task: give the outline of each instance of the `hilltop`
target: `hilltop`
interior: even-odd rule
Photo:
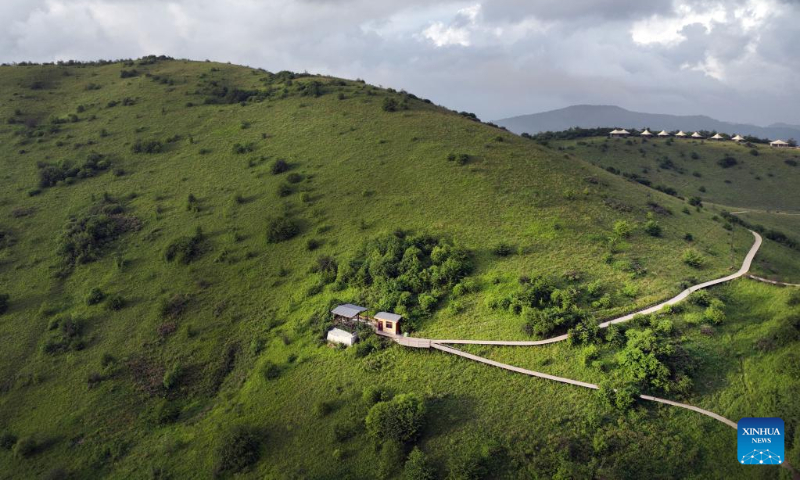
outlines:
[[[711,131],[754,136],[761,138],[777,139],[800,138],[800,130],[797,126],[785,124],[775,124],[765,127],[720,121],[704,115],[676,115],[635,112],[617,106],[605,105],[576,105],[545,112],[506,118],[494,122],[518,134],[527,133],[532,134],[548,131],[561,131],[572,127],[593,128],[603,127],[648,128],[656,130],[679,131]]]
[[[601,402],[594,393],[498,373],[487,367],[388,344],[371,335],[349,350],[330,348],[322,341],[333,305],[350,302],[404,314],[407,332],[434,337],[530,339],[568,332],[595,332],[596,321],[656,303],[694,282],[719,277],[737,269],[753,238],[746,228],[686,199],[660,192],[564,152],[542,146],[405,92],[377,88],[361,81],[148,56],[136,61],[0,66],[0,293],[5,300],[0,322],[0,466],[21,476],[199,477],[242,475],[255,478],[395,477],[424,463],[439,476],[461,477],[540,475],[624,477],[649,472],[731,473],[735,467],[719,459],[734,455],[725,427],[666,409]],[[721,359],[714,335],[753,343],[786,326],[791,293],[742,280],[687,308],[686,319],[675,311],[644,319],[612,336],[588,335],[587,341],[513,352],[546,371],[687,399],[734,418],[761,410],[758,394],[773,387],[779,399],[788,399],[795,384],[790,370],[742,395],[739,383],[707,380],[716,371],[736,376],[739,366]],[[796,344],[781,337],[762,355],[743,353],[755,367],[787,360]],[[375,419],[400,409],[414,410],[412,431],[388,433],[377,428]],[[637,334],[650,339],[645,361],[659,365],[658,376],[638,375],[643,365],[621,353],[635,351]],[[770,310],[761,329],[748,326],[748,312]],[[779,413],[791,425],[798,416],[791,410]],[[709,362],[698,354],[710,349],[717,355]]]

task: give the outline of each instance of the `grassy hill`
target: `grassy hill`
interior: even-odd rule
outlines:
[[[683,211],[686,202],[408,94],[335,78],[150,57],[125,63],[0,66],[0,292],[7,305],[0,317],[0,466],[19,477],[209,478],[236,474],[256,478],[389,478],[427,462],[438,477],[636,477],[646,459],[658,475],[703,474],[761,475],[736,469],[723,459],[736,455],[729,428],[687,412],[649,406],[610,408],[590,392],[515,376],[439,354],[405,350],[372,337],[345,351],[322,343],[331,304],[348,301],[405,314],[408,328],[428,337],[520,339],[556,334],[656,302],[696,281],[721,276],[738,267],[753,238],[746,229],[705,208]],[[515,354],[554,368],[567,368],[551,350],[574,356],[594,347],[599,362],[575,372],[577,376],[608,377],[634,388],[694,399],[728,417],[749,410],[686,380],[691,374],[672,348],[657,352],[669,375],[631,381],[632,370],[613,356],[627,344],[600,336],[593,345],[516,350]],[[366,416],[417,402],[425,407],[424,421],[402,442],[375,436]],[[702,335],[734,335],[767,293],[730,312],[737,322],[721,326],[702,316],[656,341],[677,345]],[[770,312],[777,329],[793,306]],[[797,344],[774,346],[776,358]],[[736,392],[724,381],[715,392]]]
[[[559,151],[567,152],[624,177],[689,201],[701,201],[710,211],[733,213],[753,228],[759,227],[764,233],[774,232],[780,235],[766,235],[768,240],[754,267],[756,273],[791,282],[800,282],[800,249],[787,247],[782,237],[787,237],[800,248],[800,198],[795,193],[800,182],[800,150],[771,148],[767,145],[761,144],[671,139],[610,139],[603,137],[589,137],[579,139],[554,141],[551,146]]]

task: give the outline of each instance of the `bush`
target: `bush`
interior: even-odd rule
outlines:
[[[7,294],[0,294],[0,315],[4,314],[7,311],[9,307],[9,302],[10,296]]]
[[[117,294],[108,298],[106,305],[107,308],[112,311],[118,311],[125,307],[126,301],[121,295]]]
[[[368,433],[376,442],[395,441],[402,443],[409,443],[417,438],[423,426],[425,407],[423,400],[414,394],[402,394],[389,401],[379,402],[371,407],[366,418],[366,425]]]
[[[29,457],[36,453],[39,447],[38,443],[32,438],[28,437],[24,437],[19,439],[16,443],[13,448],[13,452],[16,457],[25,458]]]
[[[294,189],[290,184],[284,183],[282,183],[278,185],[276,192],[279,198],[280,197],[286,197],[294,193]]]
[[[305,178],[299,173],[294,172],[287,175],[286,179],[288,182],[294,184],[299,183]]]
[[[497,255],[503,257],[510,256],[513,252],[513,248],[509,245],[505,243],[499,243],[494,247],[493,252]]]
[[[159,311],[161,316],[164,318],[173,319],[178,318],[185,311],[188,306],[189,300],[189,296],[185,294],[176,294],[167,299],[163,299],[160,305]]]
[[[282,217],[277,217],[270,220],[267,227],[267,239],[268,243],[277,243],[289,240],[299,234],[300,229],[298,223],[289,217],[284,216]]]
[[[141,139],[137,139],[131,149],[133,153],[138,154],[153,154],[160,153],[164,151],[164,145],[161,141],[157,140],[143,141]]]
[[[6,450],[11,450],[17,442],[17,437],[11,433],[7,431],[3,431],[0,435],[0,448]]]
[[[404,480],[435,480],[435,473],[428,460],[426,455],[418,447],[414,447],[408,456],[404,466],[403,472],[401,478]]]
[[[168,262],[174,262],[185,264],[191,263],[200,253],[199,245],[203,238],[202,231],[198,230],[193,236],[184,236],[174,239],[166,248],[164,252],[164,259]]]
[[[281,367],[273,362],[267,361],[262,368],[262,374],[266,380],[273,380],[279,378],[282,372]]]
[[[710,305],[712,300],[712,297],[707,290],[700,290],[695,292],[690,296],[690,300],[693,304],[701,306],[706,307]]]
[[[366,387],[363,389],[361,398],[364,403],[371,407],[379,402],[389,400],[391,396],[388,391],[381,387],[373,385]]]
[[[396,99],[388,96],[383,98],[382,107],[383,111],[389,112],[393,112],[398,111],[399,105]]]
[[[629,237],[632,233],[634,228],[632,224],[625,220],[621,220],[614,223],[613,230],[614,234],[619,237],[624,238]]]
[[[275,175],[285,172],[289,170],[289,164],[285,160],[279,159],[272,164],[271,169],[271,173]]]
[[[162,382],[163,386],[166,390],[170,390],[174,388],[178,383],[183,371],[180,363],[176,362],[171,365],[171,367],[165,371]]]
[[[717,163],[720,167],[725,168],[729,168],[734,166],[738,164],[737,160],[733,157],[729,155],[728,155],[723,158],[717,161]]]
[[[652,236],[657,237],[661,236],[662,228],[657,221],[653,220],[649,220],[644,224],[644,229],[646,233]]]
[[[701,268],[704,263],[704,259],[700,253],[693,249],[688,249],[684,251],[682,257],[682,261],[686,264],[694,268]]]
[[[259,436],[254,430],[244,426],[236,426],[224,433],[220,438],[216,447],[214,469],[215,474],[218,475],[225,473],[237,473],[257,462],[260,455],[260,448],[261,442]]]

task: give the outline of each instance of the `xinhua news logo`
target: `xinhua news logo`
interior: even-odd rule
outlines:
[[[767,418],[742,418],[738,423],[738,432],[737,453],[739,463],[749,465],[780,465],[784,459],[784,437],[785,433],[783,420],[775,417]]]

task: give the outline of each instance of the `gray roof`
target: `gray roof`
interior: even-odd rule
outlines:
[[[380,320],[397,322],[398,321],[402,318],[402,316],[394,313],[384,312],[379,312],[373,317],[376,319]]]
[[[352,318],[363,312],[367,310],[367,308],[350,304],[344,304],[338,306],[331,311],[332,314],[348,318]]]

